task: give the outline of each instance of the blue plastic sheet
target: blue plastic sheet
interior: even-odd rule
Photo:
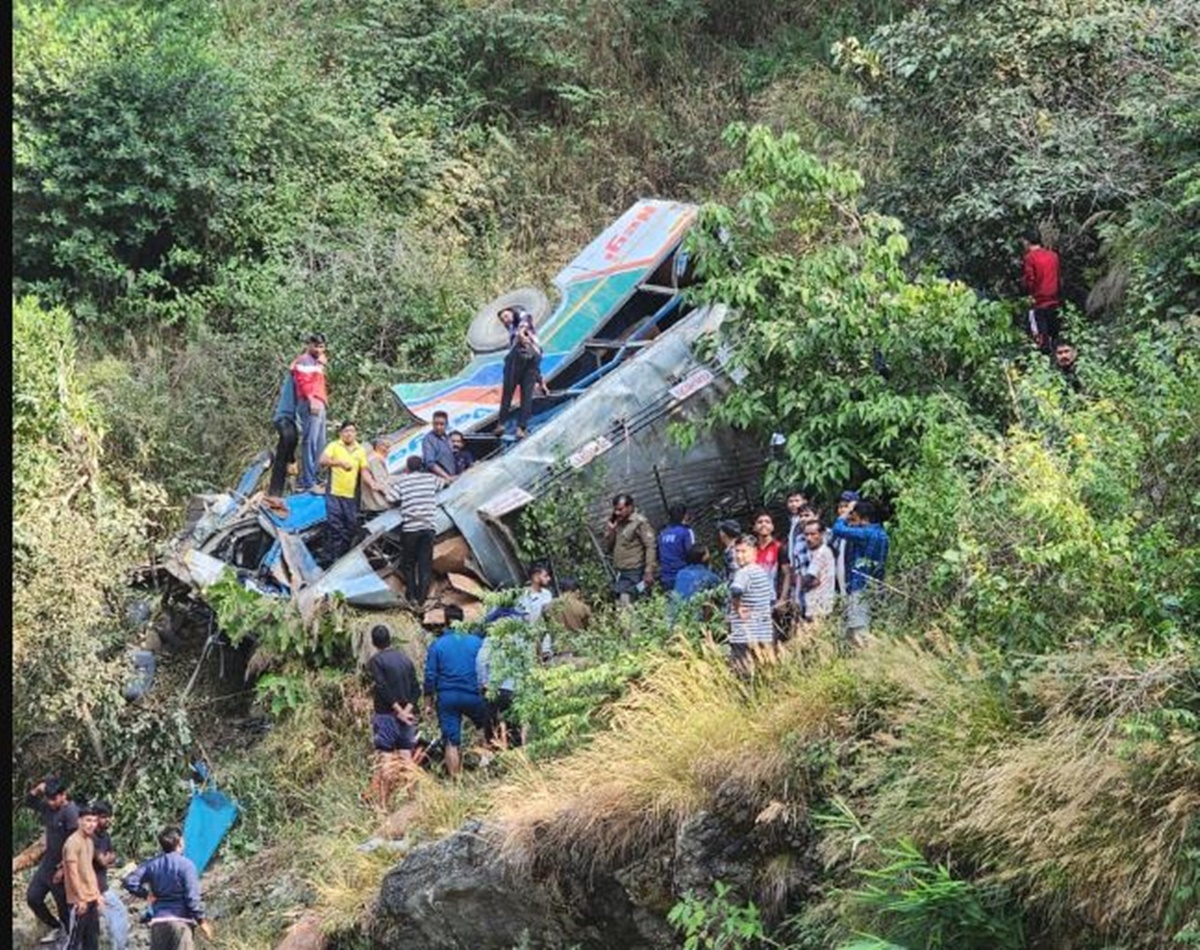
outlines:
[[[215,787],[207,786],[193,791],[187,812],[183,831],[184,839],[184,854],[195,864],[198,874],[202,874],[216,852],[221,842],[238,815],[238,805]]]
[[[287,532],[298,533],[323,521],[326,515],[326,500],[323,494],[301,493],[287,496],[285,500],[288,508],[288,515],[282,518],[279,513],[269,509],[263,509],[267,516],[272,522]]]

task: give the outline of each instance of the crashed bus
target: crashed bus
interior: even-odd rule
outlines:
[[[393,391],[408,423],[391,437],[388,471],[401,472],[409,455],[418,453],[435,411],[448,412],[450,429],[462,431],[476,462],[468,472],[438,493],[434,574],[458,578],[458,586],[503,587],[521,583],[526,575],[512,535],[519,512],[565,480],[588,468],[599,474],[599,503],[619,491],[631,492],[651,521],[662,523],[670,500],[686,501],[700,529],[752,507],[765,462],[759,445],[740,432],[710,427],[686,449],[667,430],[672,423],[702,423],[714,401],[732,384],[718,349],[697,345],[716,331],[725,315],[723,306],[693,307],[684,292],[692,272],[682,243],[699,210],[693,204],[643,199],[628,209],[556,276],[557,306],[535,290],[513,291],[479,310],[467,333],[472,358],[455,377],[431,382],[398,384]],[[195,498],[184,531],[171,542],[159,568],[197,599],[229,569],[241,585],[264,596],[290,598],[309,620],[333,594],[360,608],[393,608],[405,603],[400,557],[400,514],[393,508],[365,521],[357,545],[331,565],[317,563],[325,517],[325,496],[308,493],[286,495],[281,511],[263,504],[260,486],[271,464],[270,452],[262,452],[230,491]],[[534,397],[531,433],[520,441],[495,435],[508,335],[496,316],[501,308],[517,304],[534,313],[543,347],[542,376],[550,392]]]

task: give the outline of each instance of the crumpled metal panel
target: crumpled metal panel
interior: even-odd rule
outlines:
[[[570,362],[605,321],[614,314],[679,244],[698,213],[697,206],[681,202],[647,199],[638,201],[613,222],[553,279],[561,295],[560,304],[538,329],[544,352],[541,363],[542,374],[551,384],[558,369]],[[403,383],[392,387],[397,399],[419,422],[395,434],[387,459],[389,471],[399,471],[408,455],[418,453],[434,410],[448,412],[450,430],[470,431],[497,412],[500,400],[505,352],[475,355],[461,371],[448,379],[417,383]]]
[[[299,595],[302,615],[308,615],[315,604],[333,593],[340,593],[350,603],[356,606],[381,608],[398,606],[401,602],[399,595],[389,587],[374,570],[360,546],[341,558]]]
[[[604,464],[605,496],[629,490],[654,523],[664,523],[667,500],[680,497],[700,512],[727,508],[726,496],[748,495],[760,480],[765,460],[752,438],[728,431],[710,431],[689,450],[680,449],[666,430],[672,421],[701,418],[729,381],[719,364],[704,364],[692,349],[696,339],[715,330],[726,315],[725,307],[698,309],[584,394],[556,418],[503,455],[476,466],[469,477],[457,481],[438,495],[448,525],[439,520],[439,532],[454,526],[467,541],[491,584],[498,586],[523,582],[525,570],[516,560],[497,518],[486,511],[502,493],[520,489],[537,499],[573,468],[564,461],[577,453],[581,467]],[[703,380],[705,370],[712,380],[690,392],[694,385],[678,386],[686,380]]]
[[[219,579],[222,573],[229,565],[219,559],[192,548],[183,552],[181,559],[188,575],[188,582],[202,589],[209,587]]]

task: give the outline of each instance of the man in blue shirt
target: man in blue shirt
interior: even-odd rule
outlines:
[[[478,730],[486,730],[489,718],[487,706],[482,696],[475,663],[484,640],[476,633],[452,628],[450,624],[463,621],[462,607],[448,605],[444,609],[446,628],[430,646],[426,655],[424,677],[424,693],[427,718],[432,718],[436,706],[436,715],[445,745],[445,763],[451,778],[457,778],[461,770],[462,716],[467,715]]]
[[[162,853],[139,867],[123,879],[124,888],[135,896],[150,898],[151,932],[150,950],[191,950],[193,944],[192,929],[198,926],[210,940],[213,934],[202,899],[198,873],[193,862],[183,855],[184,841],[180,828],[168,826],[158,836]]]
[[[447,433],[448,417],[446,411],[438,410],[432,416],[432,430],[425,435],[422,441],[422,456],[426,470],[442,478],[447,485],[456,479],[455,470],[456,466],[453,446]]]
[[[687,553],[695,543],[694,533],[688,525],[689,513],[686,505],[676,501],[668,509],[669,524],[659,532],[657,543],[661,582],[664,590],[669,592],[674,589],[677,574],[687,563]]]
[[[449,438],[453,452],[454,462],[454,475],[461,475],[471,467],[475,461],[473,455],[466,447],[466,439],[462,432],[456,430],[449,434]]]
[[[883,527],[879,524],[876,506],[869,500],[855,501],[847,517],[839,517],[832,527],[833,538],[842,540],[845,545],[845,588],[846,592],[845,623],[846,636],[852,645],[861,646],[866,644],[871,620],[871,596],[882,583],[889,549],[889,538]]]
[[[672,620],[676,617],[678,608],[690,602],[704,591],[715,589],[721,585],[722,579],[708,567],[709,553],[705,546],[693,543],[687,550],[687,564],[677,573],[668,609]],[[695,614],[695,604],[687,608]],[[705,607],[706,620],[711,610]]]

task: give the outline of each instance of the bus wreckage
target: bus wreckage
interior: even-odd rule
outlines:
[[[442,604],[459,603],[470,620],[482,613],[478,598],[484,588],[521,584],[526,572],[516,553],[513,530],[518,512],[582,469],[598,469],[600,505],[616,492],[629,491],[652,522],[663,523],[670,501],[686,501],[700,530],[753,506],[765,462],[760,446],[743,434],[713,427],[686,449],[667,432],[673,422],[699,422],[733,382],[721,356],[706,360],[697,342],[714,333],[726,315],[722,306],[691,308],[682,292],[691,273],[681,244],[697,213],[695,205],[646,199],[628,209],[554,279],[561,299],[554,310],[537,290],[514,290],[480,310],[467,332],[473,359],[459,374],[446,380],[394,386],[395,396],[411,422],[391,437],[388,471],[400,472],[409,454],[417,454],[436,409],[449,413],[449,429],[463,432],[477,463],[463,476],[439,492],[434,557],[435,583],[425,621],[437,620]],[[393,608],[404,604],[398,510],[386,510],[365,523],[358,544],[332,564],[321,566],[316,558],[325,518],[325,496],[308,493],[288,495],[284,511],[263,505],[260,487],[272,459],[266,450],[258,455],[231,491],[193,498],[186,529],[171,542],[159,567],[198,598],[229,569],[243,587],[269,597],[291,598],[307,622],[335,594],[357,608]],[[515,303],[534,313],[544,350],[541,369],[550,393],[536,397],[530,435],[518,441],[495,436],[507,335],[496,314]]]

